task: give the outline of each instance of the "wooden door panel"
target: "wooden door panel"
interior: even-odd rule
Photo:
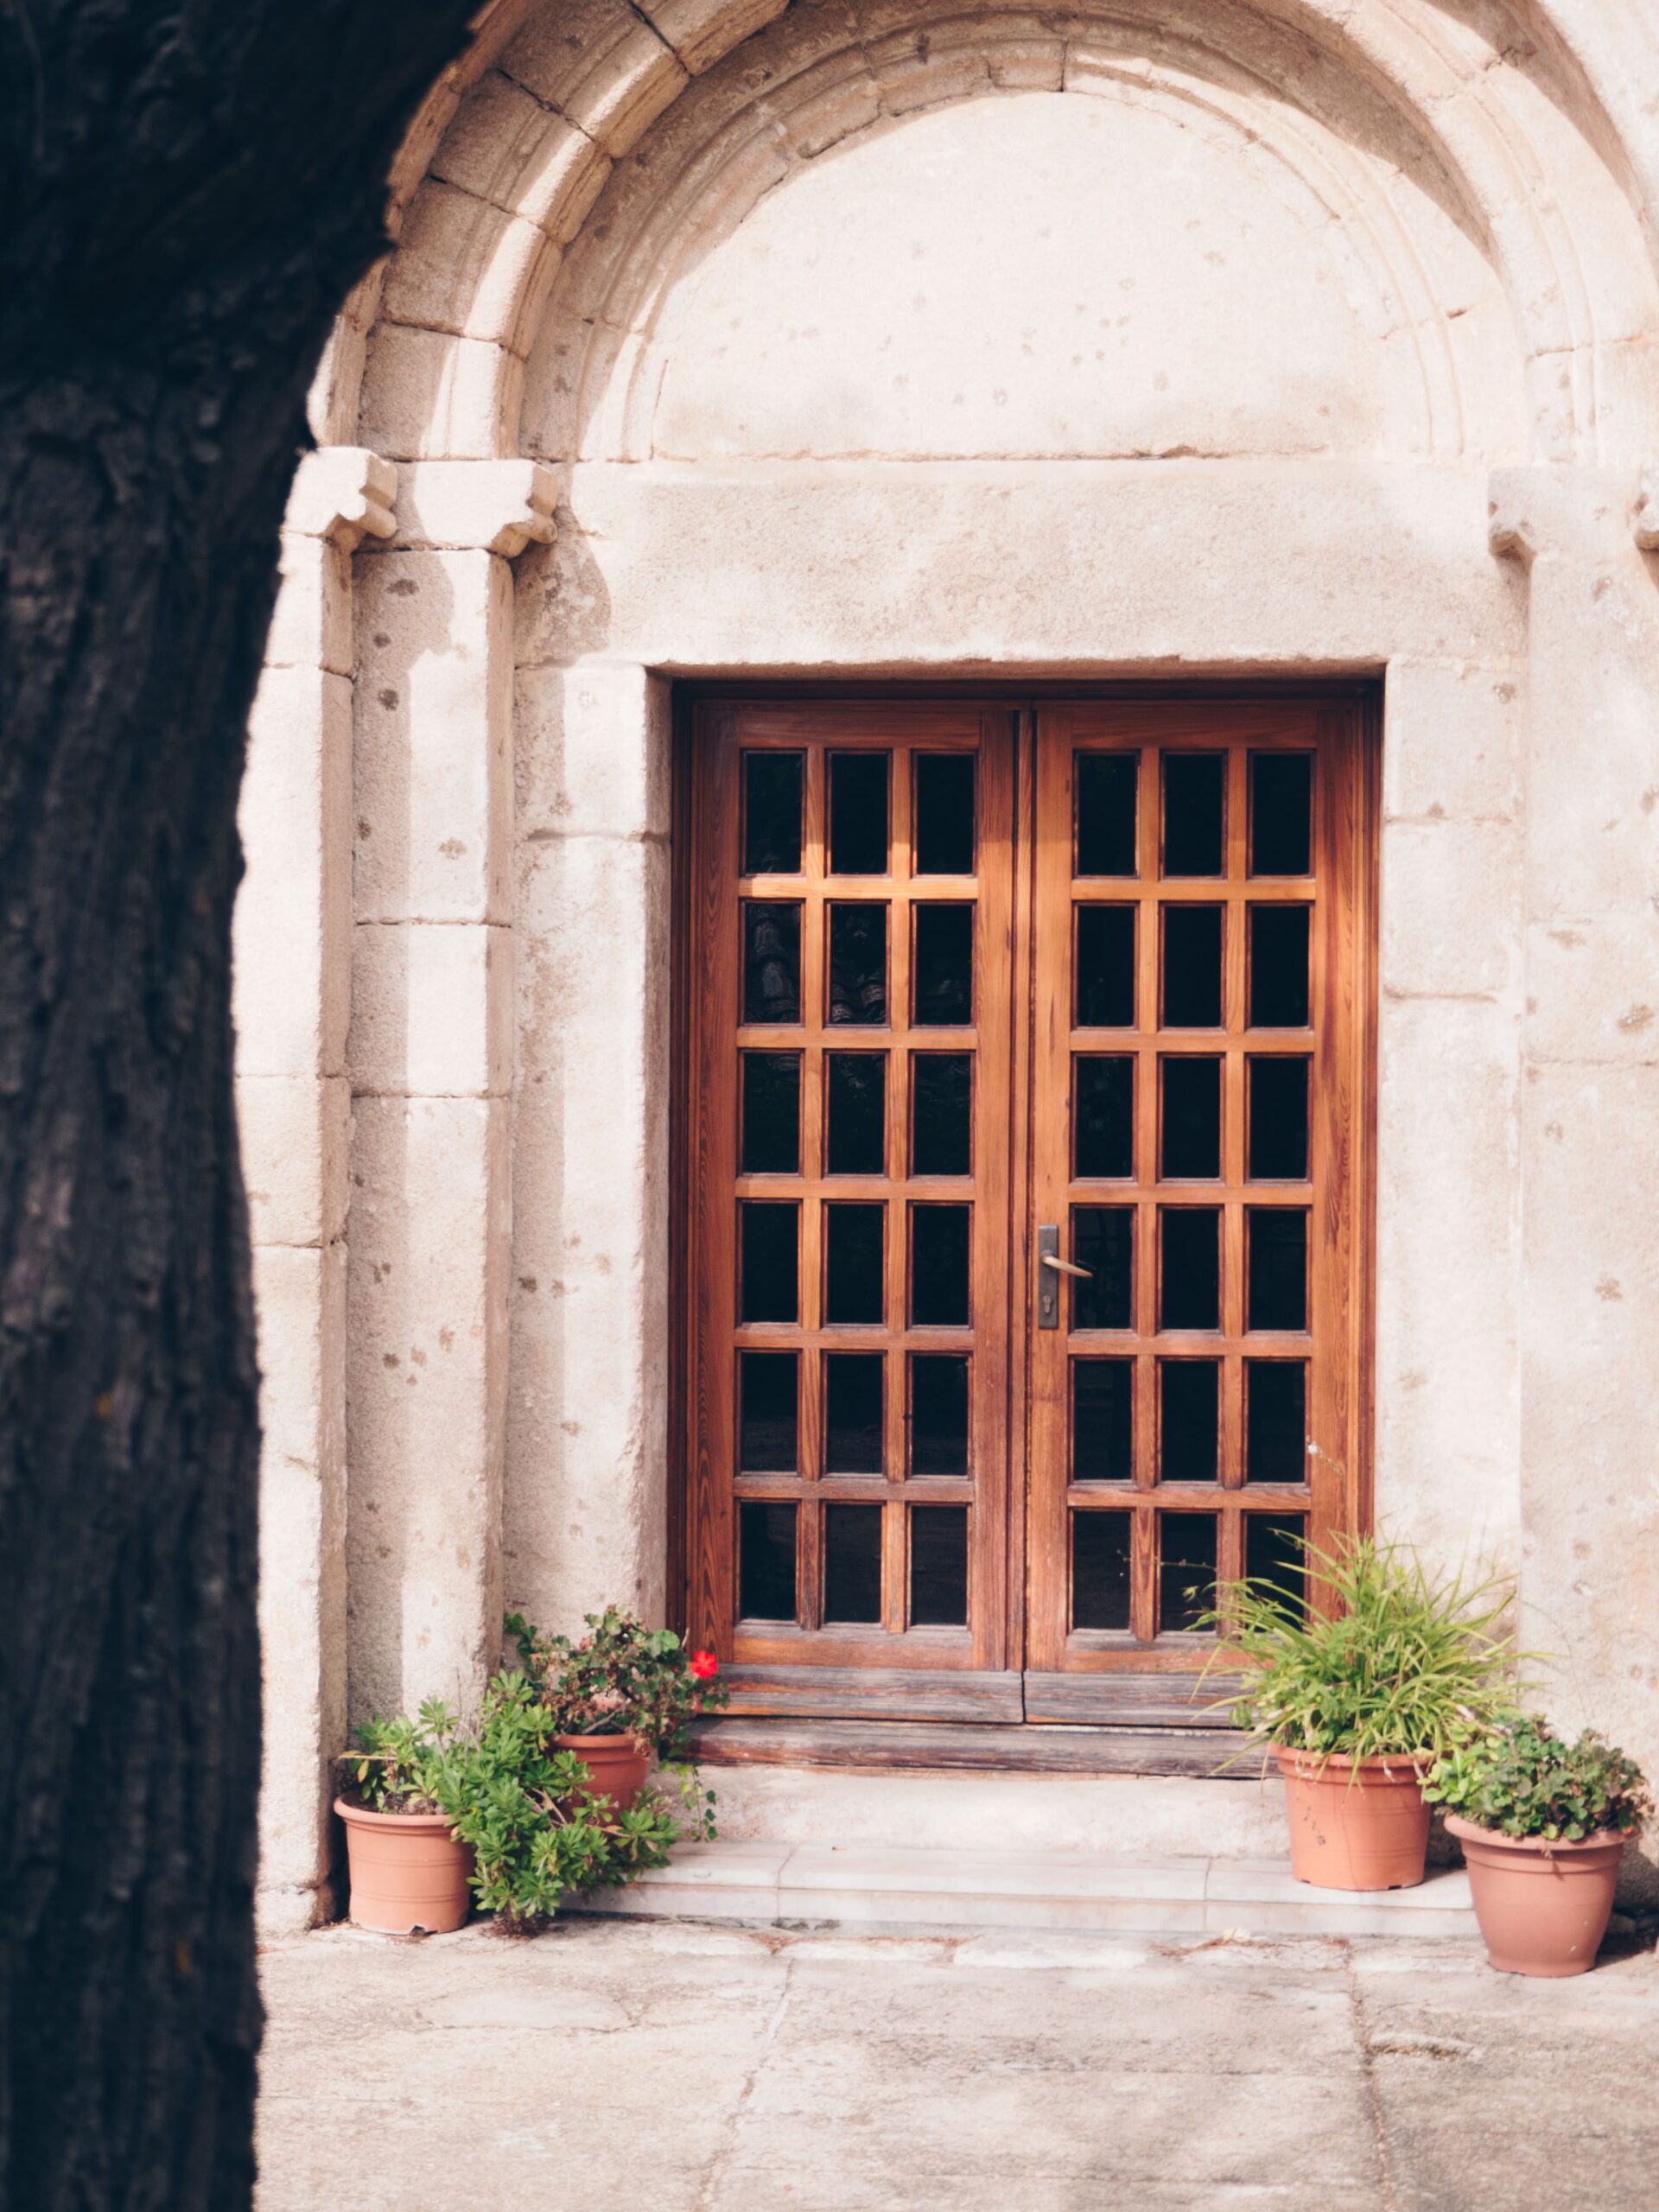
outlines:
[[[1357,1523],[1364,1435],[1364,1196],[1369,1172],[1370,794],[1359,704],[1287,700],[1248,704],[1103,702],[1047,707],[1037,715],[1032,1141],[1033,1217],[1063,1258],[1090,1264],[1090,1280],[1065,1277],[1055,1326],[1031,1331],[1027,1716],[1036,1720],[1128,1717],[1113,1675],[1186,1675],[1203,1669],[1214,1642],[1193,1618],[1241,1573],[1292,1571],[1296,1535],[1321,1545]]]
[[[1008,1645],[1008,1308],[1014,716],[970,705],[708,704],[698,709],[694,736],[691,1154],[688,1611],[692,1633],[735,1664],[739,1693],[779,1710],[793,1669],[830,1670],[818,1684],[798,1678],[802,1712],[860,1679],[859,1707],[905,1712],[908,1674],[914,1707],[939,1714],[938,1683],[961,1677],[951,1713],[1010,1713],[1007,1683],[984,1693],[966,1678],[1007,1673]]]
[[[704,701],[694,711],[686,823],[684,1001],[686,1586],[689,1629],[727,1660],[741,1709],[802,1716],[1212,1726],[1192,1681],[1215,1647],[1195,1614],[1240,1573],[1288,1571],[1295,1535],[1320,1543],[1361,1524],[1367,1492],[1375,759],[1359,693],[1319,698],[1089,700],[1020,710],[976,702]]]

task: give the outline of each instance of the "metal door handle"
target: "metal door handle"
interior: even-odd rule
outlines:
[[[1066,1274],[1081,1279],[1091,1279],[1091,1271],[1060,1258],[1058,1249],[1059,1230],[1057,1224],[1040,1224],[1037,1233],[1037,1326],[1042,1330],[1058,1330],[1060,1325],[1059,1274]]]

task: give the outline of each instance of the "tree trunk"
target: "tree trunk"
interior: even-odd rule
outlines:
[[[0,2212],[226,2212],[250,2201],[257,2005],[251,1922],[259,1731],[255,1596],[257,1429],[247,1231],[232,1104],[229,974],[243,737],[274,592],[279,521],[303,432],[302,402],[334,312],[379,245],[385,176],[402,128],[462,35],[470,0],[4,0],[0,11]]]

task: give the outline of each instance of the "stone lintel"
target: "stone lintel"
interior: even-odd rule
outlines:
[[[397,481],[397,465],[363,447],[326,447],[303,454],[292,486],[283,527],[286,533],[328,540],[347,552],[354,550],[365,535],[385,538],[393,534]]]
[[[485,550],[511,560],[531,542],[551,543],[558,482],[552,469],[528,459],[486,460],[416,461],[401,467],[397,497],[395,548],[412,550]]]

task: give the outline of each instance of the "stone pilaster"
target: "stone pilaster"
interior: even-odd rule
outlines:
[[[303,1927],[331,1915],[330,1760],[342,1745],[346,1715],[345,1455],[346,1233],[350,1110],[346,1053],[350,971],[351,555],[364,537],[391,532],[396,470],[363,448],[336,448],[308,454],[297,472],[282,534],[282,581],[251,727],[240,821],[247,869],[234,917],[238,1118],[250,1204],[262,1383],[260,1623],[266,1677],[260,1889],[261,1923],[274,1932]]]
[[[640,664],[522,668],[517,679],[522,760],[516,833],[520,1034],[514,1103],[513,1386],[509,1424],[505,1541],[508,1597],[544,1625],[565,1630],[613,1600],[660,1619],[665,1602],[668,1340],[669,837],[671,721],[668,682]]]
[[[551,532],[552,479],[529,461],[416,463],[401,472],[396,535],[359,564],[357,582],[353,1000],[349,1051],[353,1113],[347,1405],[349,1459],[350,1707],[353,1718],[413,1707],[428,1695],[468,1706],[498,1656],[502,1604],[501,1523],[511,1240],[512,626],[510,557]]]
[[[1525,1641],[1552,1655],[1545,1672],[1553,1713],[1566,1726],[1592,1721],[1624,1740],[1651,1767],[1659,1749],[1659,570],[1642,548],[1656,538],[1633,473],[1541,468],[1499,473],[1491,487],[1493,550],[1524,563],[1529,584],[1523,1077],[1520,1143],[1526,1287],[1522,1338],[1523,1611]]]

